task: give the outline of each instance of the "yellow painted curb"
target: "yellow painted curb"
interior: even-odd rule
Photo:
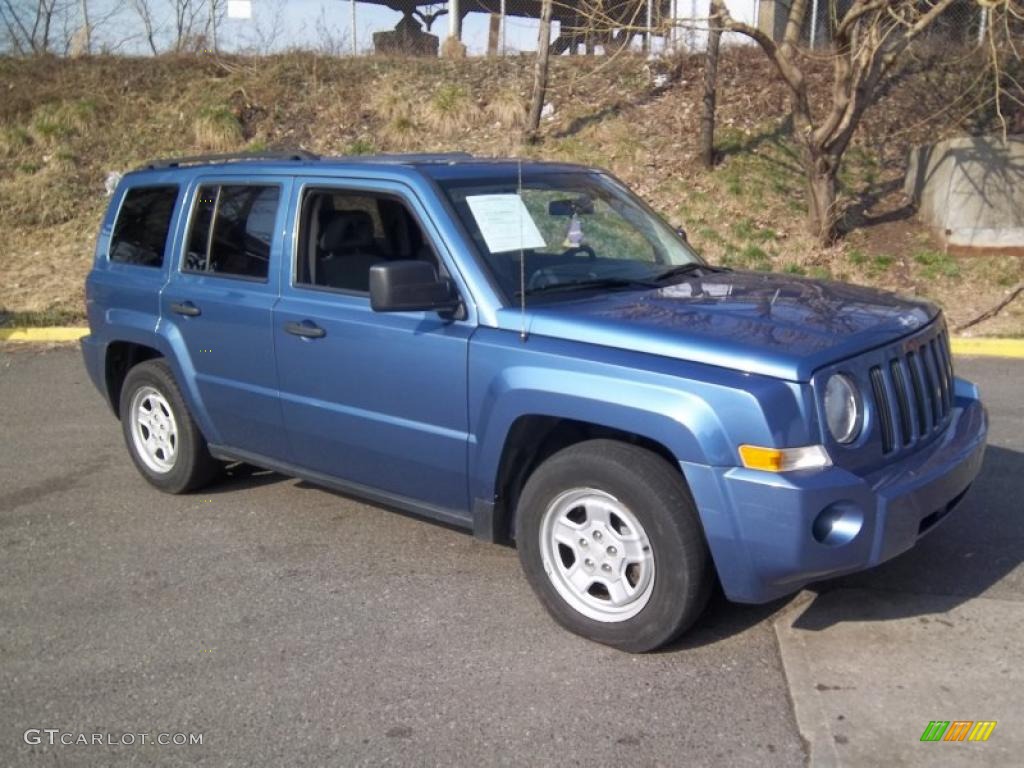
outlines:
[[[983,356],[1024,359],[1024,339],[984,338],[974,338],[956,337],[951,339],[952,350],[955,355],[974,356]],[[73,342],[88,334],[88,328],[78,327],[13,327],[0,329],[0,341],[33,342]]]
[[[951,339],[952,352],[956,355],[973,356],[985,356],[1024,359],[1024,339],[984,338],[971,338],[959,337]]]
[[[89,333],[89,329],[80,327],[12,327],[10,328],[0,328],[0,341],[37,342],[70,342],[78,340]]]

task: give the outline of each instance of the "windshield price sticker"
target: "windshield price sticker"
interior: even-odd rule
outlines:
[[[544,248],[546,243],[520,196],[516,194],[490,194],[486,195],[467,196],[466,201],[474,217],[487,246],[491,253],[498,253],[538,248]]]

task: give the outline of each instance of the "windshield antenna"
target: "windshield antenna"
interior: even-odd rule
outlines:
[[[520,246],[519,250],[520,258],[520,288],[519,293],[520,297],[521,325],[520,338],[523,343],[527,340],[526,311],[526,276],[524,238],[524,227],[523,214],[525,206],[522,196],[523,189],[522,172],[522,159],[520,155],[517,159],[518,178],[517,185],[517,192],[520,202],[519,210]]]

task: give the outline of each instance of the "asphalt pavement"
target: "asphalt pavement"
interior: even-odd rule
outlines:
[[[1024,410],[1020,398],[1024,362],[960,359],[957,372],[979,381],[993,416],[993,445],[981,479],[960,510],[909,554],[878,570],[765,606],[733,606],[717,595],[698,627],[665,652],[636,657],[584,641],[557,628],[530,593],[513,550],[476,541],[465,533],[380,509],[278,474],[242,469],[209,491],[177,498],[159,493],[139,478],[125,452],[118,424],[88,381],[75,349],[5,346],[0,355],[0,765],[586,765],[800,765],[808,760],[807,724],[797,721],[775,626],[812,595],[846,590],[851,604],[893,589],[957,596],[957,604],[989,596],[1021,601],[1021,501],[1024,497]],[[156,744],[163,740],[202,738],[202,744]],[[853,730],[844,739],[870,739],[872,734]],[[922,726],[939,714],[921,712]]]

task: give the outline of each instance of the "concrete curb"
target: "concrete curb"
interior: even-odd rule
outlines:
[[[9,328],[0,328],[0,341],[29,342],[45,343],[52,342],[71,342],[76,341],[89,333],[88,328],[74,327],[11,327]]]
[[[951,341],[952,350],[955,355],[972,356],[985,356],[1024,359],[1024,339],[983,338],[953,337]]]
[[[1024,359],[1024,339],[988,338],[977,338],[957,337],[951,339],[952,350],[955,355],[996,357],[1020,359]],[[73,342],[88,334],[88,329],[81,327],[13,327],[0,329],[0,341],[49,343],[60,342]]]
[[[921,741],[922,730],[931,719],[982,718],[1000,723],[1012,720],[1019,707],[1019,692],[1024,677],[1015,662],[1014,643],[1024,625],[1024,604],[1013,598],[918,593],[886,588],[843,587],[818,594],[805,590],[772,621],[798,730],[807,743],[808,765],[818,768],[891,765],[906,766],[1018,766],[1023,740],[1019,730],[1005,730],[989,744],[952,744],[955,751],[941,751]]]
[[[814,601],[818,594],[804,589],[782,611],[772,622],[790,699],[799,731],[807,750],[808,765],[814,768],[836,768],[840,763],[839,755],[824,708],[819,700],[821,694],[814,681],[812,672],[806,661],[807,653],[802,636],[798,633],[791,639],[787,630]]]

